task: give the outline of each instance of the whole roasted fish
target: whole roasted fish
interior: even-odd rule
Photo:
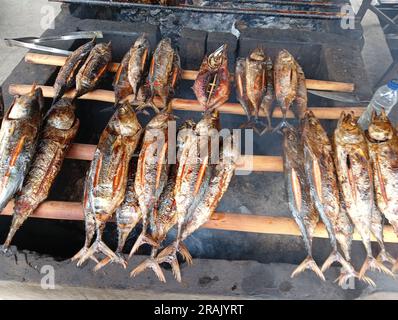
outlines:
[[[290,126],[283,127],[284,138],[283,143],[283,157],[285,181],[289,208],[299,228],[303,238],[307,253],[306,259],[293,271],[292,276],[293,277],[307,269],[314,271],[322,280],[326,279],[317,265],[312,256],[312,243],[313,233],[319,219],[319,216],[314,203],[311,198],[310,193],[310,188],[305,170],[303,145],[296,130]]]
[[[95,37],[93,40],[81,46],[77,49],[67,58],[65,63],[60,69],[54,84],[54,93],[53,104],[59,100],[67,90],[72,89],[75,85],[76,76],[81,67],[84,63],[91,50],[94,48],[95,42]]]
[[[123,260],[123,250],[126,240],[130,233],[141,219],[141,210],[139,206],[138,199],[134,186],[134,174],[130,174],[130,176],[127,183],[127,187],[124,200],[123,201],[116,211],[116,220],[118,235],[118,245],[115,254]],[[100,269],[112,261],[110,257],[105,257],[102,261],[97,264],[95,268],[96,271]]]
[[[230,93],[230,78],[228,68],[227,49],[227,45],[224,44],[208,56],[205,56],[201,65],[196,79],[193,86],[193,90],[197,99],[206,112],[211,112],[223,104],[228,100]]]
[[[150,217],[150,223],[152,239],[159,245],[164,241],[169,231],[177,222],[177,215],[175,198],[174,194],[178,164],[172,165],[169,174],[167,183]],[[165,277],[155,257],[158,250],[157,248],[152,248],[151,257],[140,264],[131,272],[131,276],[136,276],[148,268],[152,269],[158,277],[160,281],[165,282]],[[187,120],[180,128],[177,141],[177,147],[179,151],[184,147],[184,143],[187,142],[186,135],[191,132],[182,132],[185,130],[192,130],[196,127],[194,121]]]
[[[260,134],[261,135],[267,132],[272,131],[272,117],[274,109],[275,92],[274,87],[274,79],[273,62],[269,56],[266,62],[266,86],[262,101],[261,102],[260,109],[264,112],[267,119],[267,125]]]
[[[88,92],[93,90],[98,84],[100,80],[105,73],[110,62],[112,58],[111,49],[111,42],[107,43],[101,43],[96,45],[91,51],[86,60],[78,72],[76,76],[76,91],[74,97],[74,99],[83,95]]]
[[[149,60],[149,54],[150,44],[148,40],[145,35],[141,35],[135,42],[133,47],[130,50],[130,55],[128,63],[128,79],[133,90],[134,99],[137,100],[137,97],[140,86],[143,85],[147,71],[147,68]]]
[[[168,108],[170,100],[174,92],[180,73],[180,58],[177,52],[172,47],[170,38],[163,38],[158,44],[152,58],[148,78],[151,94],[149,101],[149,105],[156,111],[158,111],[157,107],[154,104],[153,100],[155,96],[159,96],[161,98],[163,107]]]
[[[0,124],[3,119],[4,115],[4,102],[2,93],[2,89],[0,86]]]
[[[181,242],[206,223],[214,212],[227,189],[234,173],[239,154],[238,150],[233,143],[232,135],[228,135],[224,140],[222,151],[220,153],[220,158],[219,163],[215,166],[211,166],[210,178],[207,186],[200,196],[195,198],[183,223],[181,231],[178,237],[173,244],[166,248],[158,255],[157,259],[159,263],[167,262],[172,265],[174,275],[177,281],[181,283],[181,275],[176,256],[177,251],[181,248]]]
[[[21,190],[17,196],[15,201],[13,218],[10,230],[3,246],[5,250],[8,248],[15,233],[25,221],[41,203],[47,198],[52,185],[61,168],[65,156],[73,139],[76,135],[79,127],[79,122],[74,113],[75,107],[71,100],[65,98],[58,101],[50,110],[45,120],[45,124],[40,136],[38,147],[28,173]]]
[[[295,65],[296,65],[297,73],[297,89],[296,96],[295,100],[294,100],[291,108],[296,118],[300,120],[303,119],[307,110],[308,101],[306,83],[306,79],[303,71],[300,65],[296,62]]]
[[[0,211],[3,210],[9,201],[22,186],[26,175],[35,152],[40,129],[42,122],[42,111],[44,104],[42,89],[33,87],[29,94],[16,97],[4,116],[0,132]]]
[[[131,48],[124,56],[122,60],[119,65],[114,77],[113,86],[115,97],[115,108],[125,99],[131,94],[133,93],[133,89],[129,81],[128,76],[128,66],[130,58]]]
[[[344,259],[342,255],[338,252],[337,240],[342,241],[342,247],[347,247],[349,239],[345,235],[345,233],[339,234],[346,227],[344,223],[350,223],[345,211],[340,211],[340,200],[338,182],[335,172],[332,145],[326,133],[321,124],[311,110],[305,113],[302,125],[302,137],[304,152],[305,169],[309,184],[311,197],[322,220],[326,227],[332,247],[332,252],[321,268],[322,272],[326,270],[336,261],[340,263],[343,267],[343,273],[338,280],[341,284],[345,283],[351,277],[357,277],[356,273],[352,265]],[[346,217],[339,217],[344,214]],[[343,222],[343,227],[339,224]]]
[[[153,210],[166,185],[169,171],[169,166],[167,159],[169,143],[168,138],[168,128],[169,122],[175,119],[173,115],[165,109],[156,115],[146,126],[141,149],[138,159],[137,168],[135,179],[135,191],[137,195],[139,204],[141,210],[143,226],[142,232],[136,241],[130,253],[129,258],[135,253],[142,244],[146,243],[157,247],[157,243],[147,234],[147,230]]]
[[[297,71],[296,62],[293,56],[286,50],[281,50],[277,56],[274,67],[275,90],[275,94],[276,98],[278,104],[281,109],[283,116],[282,120],[275,130],[282,128],[286,123],[286,115],[296,97],[297,93],[298,77]]]
[[[126,189],[128,174],[128,165],[138,143],[142,130],[135,113],[130,104],[126,102],[115,111],[107,126],[102,133],[98,144],[86,178],[83,200],[83,208],[85,216],[86,232],[86,239],[84,247],[71,259],[74,260],[78,259],[78,265],[80,265],[97,252],[101,252],[110,258],[112,262],[120,263],[125,267],[125,260],[113,253],[102,240],[102,234],[106,223],[111,217],[124,198]],[[97,233],[95,242],[90,246],[93,237],[95,232]]]
[[[398,192],[397,188],[398,170],[398,137],[396,131],[383,110],[378,116],[375,112],[372,114],[371,121],[366,136],[368,148],[373,170],[373,176],[376,200],[377,207],[388,220],[393,227],[396,234],[398,234]],[[391,260],[388,254],[383,258],[384,251],[382,248],[380,259],[387,261]],[[398,266],[395,264],[392,270],[396,270]]]
[[[359,273],[359,279],[373,285],[372,280],[364,275],[368,269],[381,271],[387,274],[392,275],[391,271],[373,257],[371,246],[371,229],[374,204],[373,172],[364,134],[358,125],[353,113],[342,112],[341,116],[334,134],[334,140],[335,162],[338,179],[340,184],[346,207],[347,212],[359,233],[366,250],[367,257]]]

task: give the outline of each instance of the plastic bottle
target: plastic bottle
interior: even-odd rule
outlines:
[[[375,93],[372,98],[368,106],[364,112],[363,112],[358,121],[359,125],[361,126],[363,130],[367,129],[370,123],[371,119],[372,112],[374,109],[378,115],[383,107],[387,116],[398,101],[398,79],[394,79],[390,81],[385,85],[381,86]]]

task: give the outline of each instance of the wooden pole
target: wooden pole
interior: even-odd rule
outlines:
[[[282,217],[275,217],[260,215],[253,215],[230,213],[216,212],[208,222],[202,227],[212,229],[269,234],[274,234],[300,236],[300,232],[295,222],[292,218]],[[31,218],[41,218],[79,221],[84,219],[83,209],[81,203],[75,202],[51,201],[47,201],[42,203],[32,215]],[[384,242],[398,243],[398,239],[391,226],[385,226],[384,231]],[[323,224],[319,223],[314,232],[314,237],[323,238],[328,238],[327,232]],[[1,213],[3,215],[12,215],[13,201],[12,200]],[[360,236],[356,231],[354,234],[354,240],[361,240]]]
[[[362,107],[313,107],[308,109],[313,111],[316,117],[320,119],[339,119],[341,112],[349,110],[354,112],[356,116],[360,116],[365,109]],[[203,109],[197,100],[193,100],[176,98],[172,100],[171,105],[174,110],[203,112]],[[113,104],[115,100],[113,91],[98,89],[81,96],[79,99],[100,101],[112,103]],[[234,114],[241,115],[245,114],[239,103],[226,103],[217,109],[222,113]],[[29,93],[31,89],[32,85],[14,84],[9,85],[9,93],[13,95],[20,95]],[[50,86],[37,86],[42,88],[44,97],[51,98],[54,96],[54,89]],[[276,118],[282,118],[282,112],[278,107],[274,112],[273,117]],[[71,90],[64,96],[69,97],[73,97],[74,90]],[[155,103],[158,107],[162,107],[160,99],[155,99]],[[287,115],[288,118],[294,118],[293,113],[289,111]],[[263,112],[260,112],[260,116],[265,116]]]
[[[354,84],[350,83],[328,81],[307,79],[306,84],[308,89],[317,90],[322,90],[342,92],[354,92]],[[25,62],[29,63],[38,64],[57,66],[63,66],[67,58],[63,56],[59,56],[43,54],[33,53],[27,53],[25,57]],[[198,71],[188,70],[182,70],[181,77],[185,80],[195,80],[197,76]],[[116,72],[119,65],[118,63],[111,63],[107,69],[111,72]]]

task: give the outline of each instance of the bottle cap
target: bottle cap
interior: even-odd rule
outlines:
[[[390,80],[387,84],[388,88],[390,88],[392,90],[398,90],[398,79],[392,79],[394,80]]]

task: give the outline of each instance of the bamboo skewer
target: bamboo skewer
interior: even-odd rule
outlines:
[[[342,92],[354,92],[354,84],[350,83],[338,82],[320,80],[306,79],[306,85],[308,89],[317,90],[322,90]],[[59,56],[43,54],[33,53],[27,53],[25,57],[25,62],[35,64],[39,64],[57,66],[63,66],[67,58],[63,56]],[[182,70],[181,77],[185,80],[195,80],[198,72],[193,70]],[[108,67],[109,72],[116,72],[119,65],[118,63],[111,63]]]
[[[313,107],[309,109],[313,111],[316,117],[320,119],[339,119],[341,112],[349,110],[354,112],[355,116],[360,116],[364,109],[364,107]],[[203,112],[203,109],[197,100],[193,100],[176,98],[171,101],[172,108],[175,110]],[[114,91],[98,89],[81,96],[79,99],[100,101],[112,103],[115,103]],[[226,103],[217,109],[222,113],[225,113],[241,115],[246,115],[239,103]],[[13,95],[21,95],[29,93],[31,89],[32,85],[14,84],[9,85],[9,93]],[[42,88],[44,97],[53,98],[54,94],[54,89],[50,86],[36,86]],[[273,118],[282,118],[282,113],[280,109],[276,108],[273,114]],[[155,98],[155,103],[157,107],[161,108],[162,106],[160,99]],[[65,96],[68,97],[73,97],[74,90],[70,90]],[[293,114],[290,110],[287,115],[288,118],[294,118]],[[260,112],[260,116],[265,116],[263,112]]]
[[[295,222],[292,218],[282,217],[275,217],[260,215],[250,215],[231,213],[215,212],[210,220],[202,228],[258,233],[269,234],[274,234],[300,236],[300,232]],[[36,218],[58,219],[65,220],[75,220],[79,221],[84,219],[83,209],[80,203],[76,202],[50,201],[46,201],[40,205],[31,217]],[[384,242],[398,243],[398,239],[391,226],[384,226]],[[323,224],[319,222],[312,236],[320,238],[328,238],[327,232]],[[1,213],[3,215],[12,215],[13,201],[10,201],[6,207]],[[354,234],[354,240],[361,240],[360,236],[356,231]]]

